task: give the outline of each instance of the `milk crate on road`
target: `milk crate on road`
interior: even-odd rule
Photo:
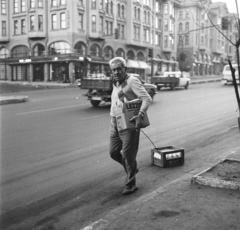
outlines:
[[[182,148],[171,146],[167,146],[163,147],[151,149],[151,160],[152,164],[165,168],[168,167],[176,166],[184,164],[184,149]]]

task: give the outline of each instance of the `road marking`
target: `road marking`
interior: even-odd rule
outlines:
[[[64,107],[60,107],[48,109],[40,110],[25,112],[16,114],[19,115],[21,115],[35,113],[43,112],[57,110],[68,108],[75,107],[79,107],[84,106],[89,104],[85,104],[79,105],[80,104],[76,105],[68,106]]]

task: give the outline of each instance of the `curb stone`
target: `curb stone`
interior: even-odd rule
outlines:
[[[0,98],[0,105],[2,105],[14,103],[18,103],[27,102],[29,100],[28,96],[20,96],[22,97],[16,96],[10,96],[4,97],[5,96],[1,97]]]
[[[240,162],[239,160],[226,158],[215,164],[211,167],[210,167],[195,175],[191,178],[191,183],[196,184],[204,185],[207,186],[220,188],[231,189],[240,190],[240,183],[234,181],[230,181],[222,180],[218,178],[210,178],[203,175],[218,165],[227,160],[230,161],[236,161]]]

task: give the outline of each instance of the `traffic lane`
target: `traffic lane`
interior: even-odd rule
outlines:
[[[119,181],[123,181],[124,175],[121,167],[116,165],[116,163],[111,161],[106,153],[108,149],[107,143],[103,143],[101,147],[96,146],[88,149],[83,149],[83,153],[87,153],[84,158],[77,158],[81,155],[76,152],[69,152],[68,156],[62,155],[66,159],[53,158],[42,160],[42,166],[38,162],[34,162],[39,166],[44,168],[38,172],[32,163],[32,170],[36,170],[37,172],[30,176],[34,184],[31,181],[28,177],[26,179],[30,185],[34,185],[40,190],[40,194],[37,194],[36,191],[32,191],[25,197],[23,196],[23,201],[26,201],[25,210],[31,210],[35,207],[31,206],[33,201],[26,200],[26,197],[33,197],[37,203],[39,208],[36,213],[42,212],[45,203],[39,199],[43,196],[47,204],[46,209],[48,208],[47,215],[53,218],[51,207],[55,207],[64,206],[68,212],[63,215],[66,217],[75,210],[77,212],[82,215],[81,221],[84,221],[89,218],[90,211],[99,205],[103,204],[110,208],[115,206],[116,203],[121,204],[126,201],[119,197],[123,186],[119,186]],[[165,182],[179,174],[179,168],[170,169],[165,175],[166,170],[161,170],[161,178],[155,173],[159,172],[159,168],[150,166],[149,151],[150,146],[147,139],[142,136],[141,139],[139,154],[140,173],[142,172],[146,172],[146,180],[152,183],[151,187],[146,188],[145,183],[141,185],[141,180],[138,181],[142,187],[142,192],[147,192],[149,188],[150,190],[153,189],[160,184]],[[172,133],[165,134],[161,136],[164,129],[154,130],[154,134],[165,143],[171,136],[175,137],[176,131],[175,129],[171,128]],[[101,197],[101,198],[93,202],[84,191],[90,191],[91,195],[90,198]],[[144,129],[148,134],[152,132],[150,128]],[[102,214],[98,211],[94,211],[94,216]],[[153,106],[157,106],[156,102],[149,108],[153,110]],[[61,215],[62,210],[60,207],[58,215]],[[46,190],[51,193],[43,195]],[[58,179],[54,179],[56,175],[60,175]],[[74,196],[79,193],[83,195],[75,197]],[[49,163],[49,168],[45,166],[48,161]],[[54,165],[53,162],[59,160],[59,162]],[[18,179],[17,181],[21,181],[20,185],[25,182]],[[177,123],[172,126],[179,127]],[[29,176],[32,172],[29,168]],[[151,179],[147,177],[151,174]],[[57,199],[60,203],[55,203]],[[166,131],[170,128],[165,127]],[[144,180],[144,175],[142,175],[142,179]],[[61,196],[66,196],[66,199],[65,199]],[[92,204],[89,206],[89,201]],[[184,137],[184,134],[180,137]]]

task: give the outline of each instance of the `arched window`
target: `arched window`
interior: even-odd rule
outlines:
[[[148,11],[148,23],[150,26],[150,13]]]
[[[70,53],[70,45],[66,42],[55,42],[51,44],[49,48],[49,51],[50,55],[57,54],[63,54]]]
[[[147,14],[145,10],[144,13],[144,23],[147,23]]]
[[[90,49],[90,52],[92,56],[99,57],[101,56],[101,52],[100,48],[97,44],[93,44]]]
[[[137,10],[135,6],[134,9],[134,19],[137,20]]]
[[[3,59],[9,57],[9,52],[7,48],[5,47],[4,47],[0,49],[0,59]]]
[[[140,7],[138,10],[138,21],[140,21]]]
[[[45,48],[42,44],[38,44],[34,46],[33,51],[33,56],[42,56],[45,49]]]
[[[125,58],[125,53],[123,49],[119,48],[118,50],[117,48],[116,55],[117,57],[121,57]]]
[[[113,52],[112,48],[108,46],[109,47],[105,47],[104,50],[104,57],[106,57],[110,59],[114,58],[113,57]]]
[[[110,14],[113,15],[113,2],[111,0],[110,7]]]
[[[124,13],[125,10],[123,4],[122,7],[122,18],[124,18],[125,12]]]
[[[12,57],[27,57],[28,55],[29,50],[28,47],[24,46],[15,46],[17,47],[13,48],[12,53]]]
[[[118,4],[118,17],[120,17],[120,16],[121,12],[120,14],[121,8],[121,7],[119,3]]]
[[[76,52],[84,56],[86,55],[86,47],[82,42],[78,42],[75,46],[74,48]]]
[[[185,25],[185,30],[188,31],[189,29],[189,22],[186,22]]]
[[[131,50],[130,49],[127,53],[127,58],[130,59],[134,60],[135,58],[134,52]]]
[[[145,59],[144,54],[141,52],[140,51],[137,55],[137,60],[142,61],[146,60]]]
[[[182,32],[183,28],[182,29],[183,25],[182,23],[179,23],[179,32]]]

